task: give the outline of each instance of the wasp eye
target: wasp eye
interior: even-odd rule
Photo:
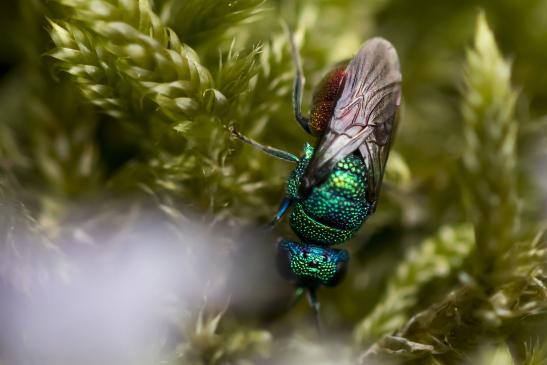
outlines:
[[[331,287],[335,286],[342,281],[346,274],[347,273],[348,263],[347,259],[342,261],[337,262],[336,266],[336,270],[334,274],[331,278],[325,285]]]
[[[293,273],[291,269],[291,258],[289,248],[285,245],[282,244],[278,245],[276,261],[278,271],[281,276],[285,279],[290,280],[294,279]]]

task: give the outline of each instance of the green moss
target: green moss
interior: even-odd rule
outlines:
[[[195,296],[233,303],[224,311],[199,301],[198,309],[172,299],[184,294],[171,292],[173,327],[150,344],[156,356],[171,364],[246,364],[255,362],[310,363],[307,353],[319,354],[323,361],[334,354],[337,362],[366,363],[373,358],[436,364],[454,364],[470,358],[481,364],[509,357],[530,364],[542,364],[546,305],[545,242],[541,227],[546,215],[543,171],[547,88],[546,24],[538,14],[545,14],[544,2],[491,2],[479,17],[472,46],[475,3],[380,0],[376,1],[250,0],[218,1],[26,0],[0,3],[0,173],[0,297],[7,302],[21,300],[20,293],[32,294],[49,284],[61,287],[86,269],[77,255],[92,252],[98,263],[108,263],[131,248],[137,238],[127,235],[143,224],[138,218],[150,209],[158,213],[168,232],[183,242],[203,228],[186,229],[189,221],[202,221],[209,230],[221,230],[222,239],[205,240],[204,246],[235,272],[244,271],[234,292],[209,292],[214,278],[190,275],[183,277],[201,290]],[[306,77],[304,111],[308,109],[314,85],[332,65],[350,57],[368,37],[382,35],[394,43],[402,64],[404,103],[377,210],[358,233],[354,229],[368,212],[367,206],[350,206],[341,197],[338,204],[356,217],[328,234],[328,241],[342,241],[356,235],[348,246],[352,263],[347,280],[335,290],[320,291],[329,345],[318,346],[308,323],[309,311],[296,308],[284,316],[288,287],[279,282],[267,268],[277,238],[294,234],[285,221],[270,235],[253,231],[274,215],[292,166],[262,155],[230,138],[227,126],[233,124],[258,141],[294,152],[306,141],[306,157],[311,157],[313,143],[293,120],[291,102],[293,67],[286,35],[279,21],[286,21],[294,30]],[[315,224],[333,213],[333,196],[326,194],[316,198]],[[200,249],[184,245],[179,267],[193,269]],[[359,196],[365,192],[347,174],[341,180]],[[28,363],[28,357],[10,359],[0,353],[2,363]],[[289,179],[288,194],[296,197],[298,179]],[[0,338],[28,338],[18,332]],[[309,225],[304,228],[319,236],[320,229]],[[257,295],[239,295],[242,287]],[[345,341],[353,333],[355,342]]]

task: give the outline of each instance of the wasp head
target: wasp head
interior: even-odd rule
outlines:
[[[349,259],[349,255],[346,250],[336,249],[332,249],[328,247],[294,242],[286,240],[282,240],[278,245],[277,254],[277,264],[280,274],[285,278],[295,282],[301,286],[313,287],[318,285],[333,286],[337,285],[345,276]]]

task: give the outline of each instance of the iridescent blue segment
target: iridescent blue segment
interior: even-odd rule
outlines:
[[[304,148],[304,154],[301,158],[296,168],[289,177],[287,188],[288,197],[296,202],[295,206],[291,213],[290,220],[291,227],[300,238],[306,242],[325,245],[332,245],[340,243],[352,238],[372,211],[372,202],[367,202],[367,180],[366,167],[362,159],[355,155],[350,155],[339,161],[325,182],[319,186],[314,188],[310,195],[303,201],[298,195],[298,190],[300,183],[300,179],[313,155],[314,149],[307,143]]]
[[[287,279],[296,282],[298,286],[315,287],[320,285],[329,286],[334,286],[343,279],[347,270],[347,266],[349,261],[349,255],[347,251],[342,249],[333,249],[328,247],[294,242],[286,240],[282,240],[278,245],[277,264],[281,275]]]

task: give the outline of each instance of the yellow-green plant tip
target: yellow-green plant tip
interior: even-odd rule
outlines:
[[[373,342],[385,335],[392,333],[401,327],[408,319],[408,312],[416,303],[416,296],[419,290],[433,280],[455,274],[461,267],[474,247],[475,241],[472,227],[467,224],[453,227],[447,226],[441,228],[434,237],[427,239],[414,249],[410,250],[404,259],[395,270],[394,274],[388,281],[384,296],[374,310],[360,323],[355,327],[354,336],[356,343],[362,346]]]
[[[464,129],[465,145],[463,155],[464,172],[469,175],[463,180],[469,215],[475,226],[479,251],[485,258],[493,255],[496,250],[503,252],[511,243],[517,224],[516,171],[516,138],[518,126],[514,116],[514,112],[517,95],[511,85],[511,64],[504,60],[498,49],[493,35],[486,21],[484,14],[480,13],[477,22],[474,47],[467,52],[467,60],[465,68],[466,91],[463,97],[462,110],[464,121]]]

